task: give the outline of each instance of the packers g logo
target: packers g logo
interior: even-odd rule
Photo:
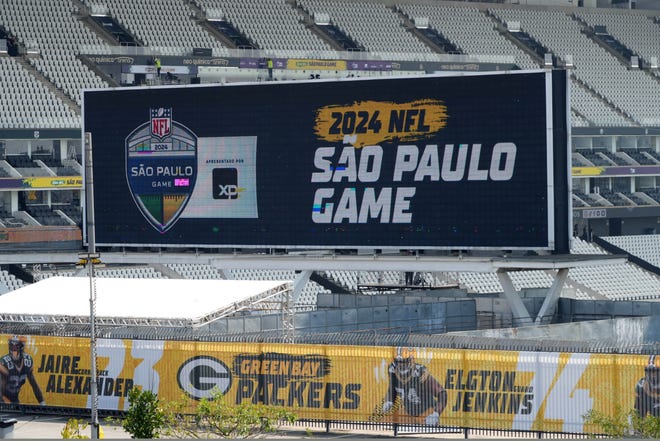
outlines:
[[[221,361],[213,357],[207,356],[197,356],[187,360],[179,369],[177,375],[178,386],[190,397],[196,400],[207,399],[211,399],[216,391],[224,395],[230,389],[232,381],[232,376],[229,368]]]
[[[197,159],[197,136],[186,127],[173,120],[171,108],[151,108],[150,113],[150,120],[137,127],[126,139],[126,175],[129,188],[137,207],[148,222],[160,233],[164,233],[172,227],[182,214],[193,192],[198,172]]]

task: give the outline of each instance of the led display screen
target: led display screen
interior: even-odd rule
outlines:
[[[375,79],[320,80],[226,85],[200,85],[89,90],[84,92],[84,131],[91,135],[93,157],[95,229],[97,245],[233,247],[431,249],[563,249],[568,242],[567,98],[565,72],[529,71]]]

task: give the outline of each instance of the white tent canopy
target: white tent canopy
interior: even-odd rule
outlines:
[[[96,319],[99,324],[115,324],[183,326],[199,325],[244,309],[255,303],[289,291],[292,283],[285,281],[203,280],[177,279],[150,279],[94,278],[96,293]],[[52,277],[0,296],[0,320],[9,322],[48,323],[88,323],[90,316],[90,298],[91,282],[89,277]]]

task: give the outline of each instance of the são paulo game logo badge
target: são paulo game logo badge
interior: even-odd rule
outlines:
[[[198,148],[196,135],[186,127],[173,119],[172,108],[150,108],[150,120],[137,127],[126,139],[126,178],[133,198],[145,219],[160,233],[165,233],[174,225],[183,212],[193,192],[198,174],[197,161]]]

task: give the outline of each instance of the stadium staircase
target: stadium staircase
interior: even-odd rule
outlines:
[[[594,238],[594,242],[611,254],[627,254],[630,262],[642,268],[647,271],[652,273],[660,277],[660,268],[652,263],[639,257],[612,243],[607,241],[607,240],[596,236]]]
[[[582,18],[575,14],[571,14],[571,18],[581,24],[582,28],[582,33],[595,43],[617,58],[622,65],[629,67],[630,65],[630,57],[635,54],[633,51],[617,40],[612,36],[596,29],[592,27]]]
[[[332,41],[333,47],[337,45],[341,51],[359,52],[364,51],[364,48],[339,29],[330,23],[324,24],[314,22],[314,27],[315,29],[320,31],[328,37],[325,41]]]
[[[626,68],[631,69],[631,57],[638,56],[639,68],[653,79],[660,82],[660,78],[648,69],[650,63],[640,55],[613,36],[606,30],[599,30],[589,25],[586,20],[576,14],[572,14],[571,17],[582,25],[584,34],[591,40],[615,57]]]
[[[393,12],[399,16],[407,29],[421,41],[430,47],[436,52],[450,54],[464,54],[460,47],[455,44],[438,31],[430,27],[422,29],[418,28],[413,20],[401,10],[394,6],[391,8]]]
[[[548,49],[527,33],[521,30],[515,34],[521,34],[520,38],[516,38],[509,29],[506,23],[494,14],[488,10],[482,12],[495,23],[495,28],[502,37],[508,40],[527,54],[540,66],[544,66],[545,62],[545,53],[550,53],[550,50]]]
[[[329,290],[333,293],[346,294],[351,294],[352,292],[344,286],[336,282],[329,277],[325,277],[316,272],[312,272],[310,276],[310,280],[320,285],[324,288]]]
[[[110,46],[114,46],[121,45],[121,42],[96,21],[92,16],[92,12],[90,8],[79,0],[73,0],[73,4],[78,8],[78,19]],[[77,58],[94,73],[100,77],[112,87],[120,87],[121,85],[119,81],[107,74],[94,63],[85,56],[78,54]],[[139,44],[139,42],[135,36],[129,34],[134,41]],[[107,17],[110,19],[116,23],[115,19],[111,17]]]
[[[86,26],[92,30],[103,40],[110,46],[115,46],[120,44],[120,41],[119,41],[96,21],[92,18],[92,11],[89,7],[79,0],[73,0],[72,2],[78,9],[78,17]]]
[[[54,95],[60,99],[79,116],[81,114],[81,110],[77,103],[70,98],[64,91],[56,87],[55,85],[30,63],[26,60],[26,55],[21,55],[14,58],[18,64],[19,64],[27,71],[38,81],[51,91]]]
[[[188,0],[187,4],[193,11],[196,23],[227,47],[232,49],[245,48],[257,49],[258,47],[252,42],[242,33],[238,30],[229,22],[222,20],[222,22],[211,22],[205,11],[196,4],[193,0]]]
[[[300,14],[306,27],[314,34],[337,51],[345,51],[345,44],[338,40],[332,35],[336,35],[339,39],[344,38],[348,38],[354,45],[355,43],[340,30],[330,24],[330,28],[324,30],[322,25],[317,24],[313,16],[312,16],[300,5],[294,0],[286,0],[286,2]]]
[[[235,28],[232,24],[227,21],[219,21],[199,20],[198,24],[226,46],[230,48],[239,49],[258,49],[257,45],[242,33]]]
[[[581,112],[573,108],[570,110],[573,112],[579,117],[583,119],[593,125],[595,125],[594,123],[588,116]]]
[[[150,265],[156,272],[160,272],[165,278],[174,279],[182,279],[186,278],[185,276],[163,264],[155,263],[150,263]]]
[[[107,74],[101,69],[99,68],[97,64],[89,60],[87,56],[79,55],[76,57],[86,66],[93,72],[100,77],[112,87],[119,87],[122,85],[116,79]]]
[[[523,39],[515,38],[508,30],[506,21],[489,10],[485,13],[496,23],[496,27],[499,33],[529,55],[543,67],[545,61],[544,56],[540,54],[537,46],[542,47],[548,54],[553,52],[532,36],[523,32],[527,37],[528,43]],[[599,93],[592,87],[583,80],[571,72],[570,76],[573,81],[587,93],[592,97],[629,123],[633,125],[638,125],[638,122],[630,115],[621,109],[604,96]],[[611,48],[607,47],[600,41],[592,37],[595,31],[582,19],[574,14],[570,17],[582,26],[582,33],[609,52],[612,52]],[[612,53],[625,67],[629,67],[629,61],[624,60],[620,53]],[[577,110],[573,106],[573,111],[586,120],[592,122],[587,116]],[[565,60],[561,60],[553,54],[553,63],[567,64]],[[565,67],[570,69],[570,65]]]

